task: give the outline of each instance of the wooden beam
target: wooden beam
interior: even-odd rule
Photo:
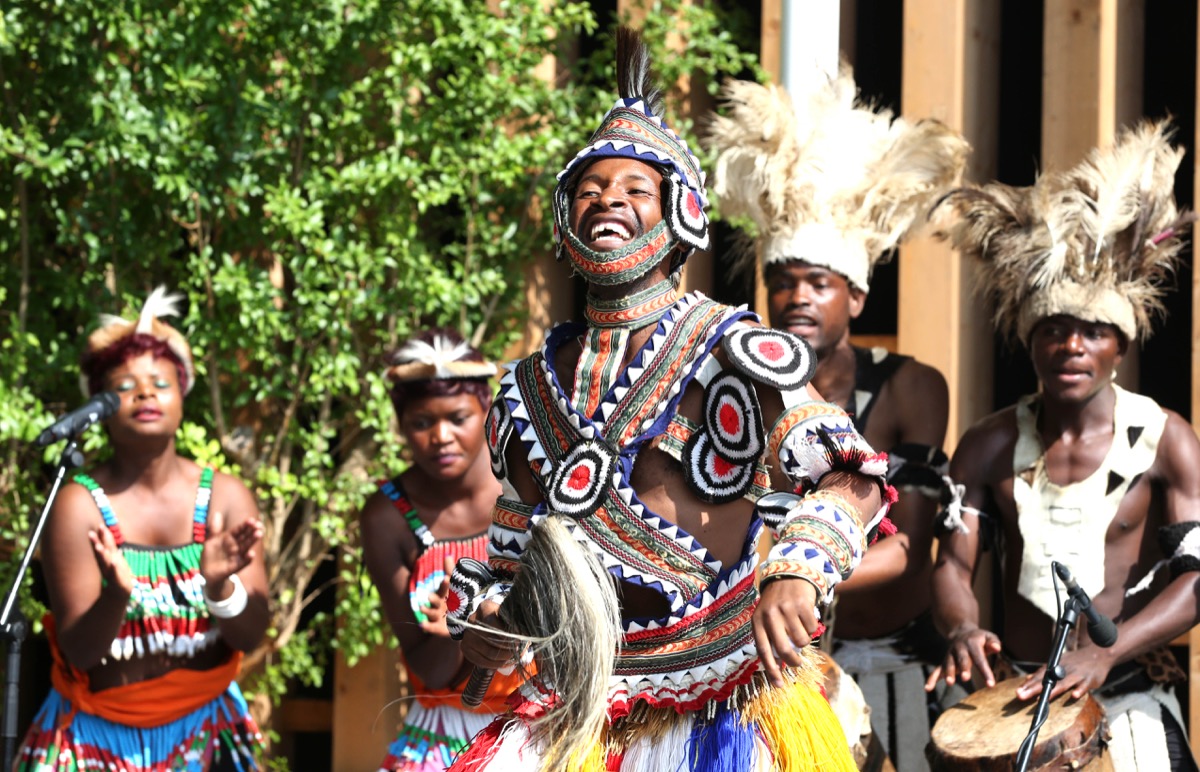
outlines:
[[[911,119],[935,118],[962,132],[973,147],[967,175],[970,179],[986,181],[994,177],[997,145],[996,128],[998,111],[1000,0],[905,0],[904,9],[902,112]],[[948,381],[951,402],[945,449],[951,453],[964,429],[992,410],[992,330],[984,307],[972,293],[974,266],[944,245],[923,237],[902,248],[899,260],[898,348],[941,371]]]
[[[1141,117],[1143,104],[1144,0],[1060,0],[1045,3],[1042,138],[1041,165],[1044,171],[1064,171],[1079,163],[1093,148],[1111,145],[1119,128]],[[1138,389],[1138,349],[1131,346],[1118,371],[1117,382],[1131,390]]]

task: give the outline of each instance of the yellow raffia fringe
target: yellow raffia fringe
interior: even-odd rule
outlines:
[[[801,681],[794,681],[781,688],[761,690],[743,709],[742,720],[757,726],[762,740],[775,760],[769,768],[778,772],[857,772],[842,728],[827,701],[817,688]]]
[[[801,667],[785,669],[787,685],[779,689],[767,687],[761,672],[749,686],[740,712],[743,723],[756,725],[762,742],[773,758],[773,763],[767,767],[775,772],[857,772],[840,723],[820,691],[822,674],[816,664],[816,652],[806,647]],[[605,772],[609,749],[621,751],[631,746],[637,737],[666,738],[670,725],[687,718],[669,709],[648,708],[644,703],[638,703],[632,714],[613,726],[606,726],[602,736],[583,754],[571,756],[565,769],[581,772]]]
[[[606,760],[605,743],[600,740],[590,746],[586,754],[582,756],[575,754],[571,756],[565,769],[583,772],[606,772]]]

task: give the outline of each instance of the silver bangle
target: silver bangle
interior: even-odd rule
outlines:
[[[230,574],[229,581],[235,586],[232,594],[227,598],[220,600],[214,600],[207,594],[207,587],[203,592],[204,602],[211,616],[226,619],[238,616],[245,610],[248,604],[248,594],[242,582],[237,574]]]

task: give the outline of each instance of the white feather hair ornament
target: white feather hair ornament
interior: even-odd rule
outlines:
[[[765,265],[795,260],[826,267],[845,277],[852,286],[867,292],[872,268],[924,223],[926,211],[945,190],[959,182],[970,146],[957,132],[932,119],[914,124],[885,110],[874,110],[860,104],[850,69],[845,65],[839,75],[793,101],[782,87],[734,80],[724,88],[725,114],[714,119],[707,141],[717,155],[713,188],[724,216],[749,217],[757,224],[761,259]]]
[[[180,315],[180,303],[185,299],[183,295],[176,293],[169,294],[165,286],[159,286],[153,290],[144,303],[135,322],[119,316],[110,314],[99,314],[99,327],[88,336],[83,355],[85,359],[92,358],[131,335],[137,334],[148,335],[165,342],[171,351],[182,363],[184,370],[184,382],[179,385],[185,395],[190,392],[195,382],[194,366],[190,347],[183,335],[167,323],[160,321],[161,317]],[[89,391],[85,377],[82,382],[85,395]]]
[[[965,187],[948,193],[936,208],[940,237],[947,239],[958,249],[977,258],[981,267],[978,285],[994,302],[994,323],[999,330],[1027,343],[1036,322],[1057,313],[1116,326],[1130,342],[1148,337],[1155,316],[1163,315],[1162,289],[1174,271],[1187,225],[1195,216],[1177,211],[1173,195],[1174,177],[1185,150],[1172,146],[1169,121],[1147,122],[1122,130],[1110,148],[1093,150],[1083,162],[1067,172],[1041,175],[1031,187],[1015,188],[997,183]]]
[[[463,361],[462,358],[471,352],[471,348],[465,340],[455,344],[445,336],[435,335],[432,343],[416,339],[408,341],[393,357],[393,363],[385,373],[386,380],[391,383],[427,380],[477,378],[490,378],[496,374],[496,366],[488,362]]]

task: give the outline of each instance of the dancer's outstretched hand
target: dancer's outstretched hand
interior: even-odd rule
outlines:
[[[811,640],[818,628],[819,616],[816,610],[817,590],[810,582],[796,578],[776,578],[766,583],[761,591],[761,596],[752,618],[755,641],[765,674],[773,686],[782,687],[785,683],[782,671],[783,665],[797,667],[802,664],[801,651]]]

